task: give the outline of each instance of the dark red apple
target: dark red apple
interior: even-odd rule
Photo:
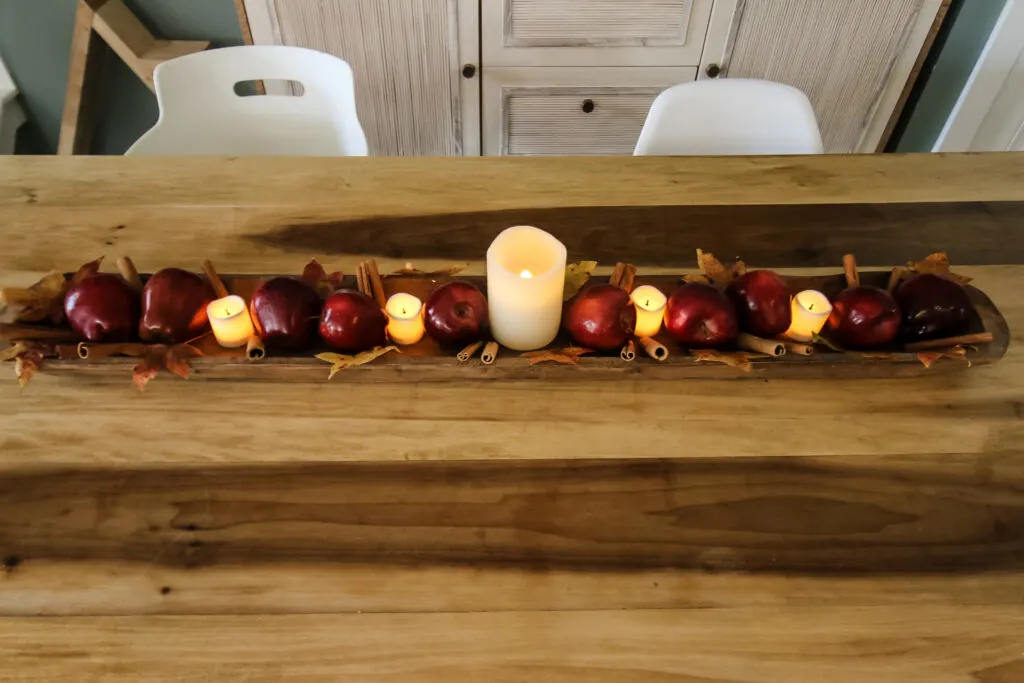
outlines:
[[[916,341],[954,336],[966,333],[973,315],[974,308],[967,293],[960,284],[948,278],[933,274],[921,274],[901,284],[894,294],[903,316],[902,337],[908,341]]]
[[[876,287],[862,285],[848,288],[839,293],[833,301],[833,310],[827,322],[830,337],[840,345],[851,348],[869,348],[883,346],[892,342],[899,332],[901,319],[900,309],[894,298],[886,291]]]
[[[740,329],[761,337],[771,338],[783,333],[789,328],[791,320],[791,306],[788,288],[782,277],[770,270],[754,270],[746,273],[732,282],[726,291],[736,308]]]
[[[143,340],[164,343],[176,343],[185,342],[202,335],[208,328],[207,305],[216,298],[212,287],[204,277],[178,268],[166,268],[152,275],[146,283],[142,295],[142,316],[139,326],[139,335]]]
[[[331,346],[343,352],[354,353],[385,345],[386,341],[387,315],[373,299],[357,291],[341,290],[328,297],[324,304],[320,320],[319,330],[322,338]]]
[[[431,294],[426,303],[424,321],[427,334],[441,343],[467,343],[481,339],[488,324],[488,312],[487,301],[483,294],[474,284],[461,280],[454,280],[438,286]]]
[[[627,292],[621,288],[607,283],[587,288],[578,293],[568,304],[563,317],[563,325],[575,342],[580,345],[594,350],[605,351],[619,350],[634,334],[637,319],[636,310]]]
[[[319,319],[323,306],[323,300],[314,288],[304,280],[286,275],[270,279],[259,286],[252,296],[250,308],[256,329],[267,347],[292,351],[300,351],[309,347],[316,334]]]
[[[678,288],[670,297],[666,306],[665,327],[684,346],[696,348],[721,347],[732,343],[738,335],[738,323],[735,306],[726,294],[711,285],[700,283],[686,283]]]
[[[122,342],[131,339],[138,325],[140,313],[140,295],[119,275],[99,273],[88,277],[69,289],[64,300],[65,314],[73,330],[90,342]]]

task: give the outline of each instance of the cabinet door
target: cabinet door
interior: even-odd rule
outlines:
[[[715,7],[700,77],[712,63],[719,64],[725,76],[764,79],[793,85],[808,94],[818,118],[826,153],[875,152],[901,102],[901,95],[940,10],[944,11],[947,0],[872,0],[863,2],[790,0],[747,0]],[[714,38],[728,32],[726,42]]]
[[[699,64],[705,35],[714,0],[484,0],[481,4],[483,57],[485,66],[695,66]]]
[[[483,82],[484,96],[484,155],[545,155],[632,154],[651,104],[662,90],[678,83],[695,80],[695,67],[613,68],[569,67],[565,68],[496,67],[485,69]]]
[[[355,73],[357,108],[372,155],[479,155],[480,149],[479,121],[480,81],[475,69],[479,61],[479,8],[476,0],[259,0],[245,0],[255,43],[293,45],[316,49],[339,56],[349,62]],[[475,66],[463,76],[464,64]]]

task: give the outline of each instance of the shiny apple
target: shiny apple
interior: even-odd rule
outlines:
[[[206,306],[216,298],[212,287],[204,277],[178,268],[166,268],[152,275],[146,283],[142,295],[142,316],[139,326],[139,335],[143,340],[164,343],[179,343],[188,341],[204,334],[209,328]]]
[[[700,283],[686,283],[679,287],[670,297],[666,305],[665,328],[684,346],[696,348],[722,347],[731,344],[738,336],[738,321],[735,306],[726,294],[711,285]]]
[[[379,346],[383,346],[386,342],[387,315],[373,299],[357,291],[349,290],[341,290],[328,297],[323,306],[319,327],[320,335],[327,344],[343,352],[356,353]]]
[[[323,307],[323,300],[314,288],[304,280],[295,277],[281,276],[270,279],[259,286],[252,296],[250,308],[255,326],[266,347],[291,351],[300,351],[308,348],[316,337],[319,318]]]
[[[65,315],[74,331],[90,342],[123,342],[132,338],[138,325],[140,314],[140,295],[119,275],[99,273],[86,278],[69,289],[64,300]]]
[[[488,313],[487,300],[481,291],[473,284],[463,280],[454,280],[438,286],[428,298],[424,312],[424,321],[427,335],[443,343],[467,343],[481,339],[488,324]]]
[[[966,333],[974,312],[974,308],[966,291],[960,284],[951,279],[933,274],[921,274],[901,284],[894,294],[903,316],[902,337],[908,341],[916,341],[954,336]]]
[[[728,287],[726,292],[736,308],[740,329],[757,336],[771,338],[783,333],[789,328],[791,320],[791,308],[789,290],[783,278],[773,271],[765,270],[754,270],[746,273],[732,282]]]
[[[600,351],[618,350],[632,337],[635,330],[637,317],[635,308],[627,292],[622,288],[608,284],[601,284],[584,289],[571,299],[564,313],[563,325],[576,344],[581,346]]]
[[[833,310],[827,322],[828,336],[840,345],[850,348],[870,348],[884,346],[892,342],[900,332],[901,312],[896,300],[886,291],[876,287],[862,285],[848,288],[839,293],[833,301]]]

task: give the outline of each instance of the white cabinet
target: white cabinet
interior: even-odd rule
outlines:
[[[483,70],[483,152],[487,155],[631,154],[653,99],[668,86],[695,78],[696,67],[604,68],[576,67],[490,67]]]

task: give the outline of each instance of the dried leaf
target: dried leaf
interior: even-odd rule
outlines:
[[[167,352],[165,356],[165,366],[168,371],[184,379],[188,379],[190,371],[190,359],[203,355],[198,349],[188,344],[178,344],[171,347]]]
[[[24,357],[19,357],[15,359],[15,371],[20,387],[24,388],[41,366],[41,361],[26,356]]]
[[[27,288],[4,288],[2,292],[3,303],[17,308],[14,321],[30,323],[47,320],[58,325],[63,319],[63,307],[66,288],[66,281],[64,275],[58,272],[50,272],[39,281]]]
[[[886,360],[891,360],[894,358],[894,354],[890,353],[878,352],[865,352],[861,353],[857,353],[857,357],[861,359]]]
[[[86,278],[98,273],[103,257],[99,258],[82,265],[72,277],[70,283],[72,286],[77,284]]]
[[[938,252],[930,255],[920,262],[908,261],[907,269],[918,274],[934,274],[948,277],[958,282],[962,285],[968,284],[972,279],[968,277],[957,274],[951,272],[948,256],[945,252]]]
[[[424,271],[415,268],[412,262],[407,262],[404,267],[394,272],[394,275],[440,276],[453,276],[462,272],[470,265],[465,263],[446,267],[433,271]]]
[[[686,283],[711,284],[711,280],[706,276],[702,274],[687,274],[682,277],[682,281]]]
[[[313,258],[304,268],[301,278],[315,288],[321,296],[325,298],[340,287],[344,276],[341,271],[336,271],[328,275],[323,267]]]
[[[170,346],[157,344],[148,347],[133,371],[132,375],[133,381],[141,392],[145,387],[162,369],[185,379],[189,379],[190,367],[189,359],[203,355],[200,351],[187,343]]]
[[[332,379],[339,371],[348,368],[366,364],[392,351],[402,353],[397,347],[393,346],[379,347],[353,355],[349,355],[334,353],[325,353],[317,354],[316,358],[325,362],[332,364],[329,374],[328,379]]]
[[[41,368],[45,357],[54,355],[56,349],[51,346],[17,341],[14,345],[0,353],[0,360],[7,361],[13,360],[15,373],[21,387],[24,388],[33,375]]]
[[[746,272],[746,265],[741,261],[737,261],[729,267],[724,266],[713,254],[704,252],[700,249],[697,249],[697,260],[701,273],[714,282],[718,286],[725,286]]]
[[[591,277],[598,264],[596,261],[582,261],[582,262],[570,264],[566,267],[563,300],[567,301],[578,293]]]
[[[530,359],[530,366],[545,362],[553,362],[561,364],[573,365],[577,365],[580,356],[595,353],[592,349],[580,347],[567,347],[560,350],[544,350],[522,353],[521,356]]]
[[[745,352],[724,352],[711,349],[696,349],[691,351],[691,356],[693,356],[696,362],[714,362],[721,363],[748,373],[752,370],[752,365],[750,361],[752,355]]]
[[[841,353],[846,353],[847,350],[823,336],[817,333],[812,334],[812,343],[823,345],[834,351]]]
[[[20,341],[13,344],[13,345],[1,351],[0,352],[0,362],[5,361],[10,361],[15,359],[20,355],[24,354],[29,348],[28,344]]]
[[[967,355],[967,349],[962,346],[957,346],[947,349],[922,351],[917,354],[918,359],[927,369],[939,360],[944,358],[967,361],[968,367],[971,367],[971,362]]]
[[[132,376],[133,382],[140,392],[144,390],[149,381],[153,379],[163,366],[163,360],[167,348],[160,345],[156,345],[147,352],[133,369]]]

